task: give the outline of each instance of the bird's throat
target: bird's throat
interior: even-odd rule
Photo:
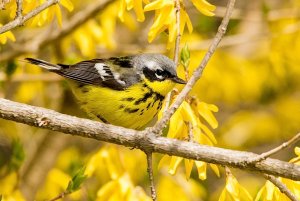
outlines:
[[[175,85],[175,83],[170,80],[158,81],[150,81],[147,79],[145,79],[145,86],[149,87],[151,90],[163,96],[165,96],[172,90]]]

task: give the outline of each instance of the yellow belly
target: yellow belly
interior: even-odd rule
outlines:
[[[145,127],[156,115],[162,106],[162,102],[164,98],[165,94],[161,95],[155,92],[144,83],[139,83],[128,88],[126,90],[120,91],[113,90],[109,88],[103,87],[99,87],[88,85],[81,85],[72,83],[72,87],[73,91],[81,106],[91,117],[99,120],[106,121],[111,124],[134,129],[141,129]],[[163,91],[167,92],[171,90],[174,84],[170,85],[165,85],[168,87]]]

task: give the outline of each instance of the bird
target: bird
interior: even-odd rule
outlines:
[[[54,64],[40,59],[30,58],[25,58],[26,61],[68,79],[72,91],[82,109],[87,113],[90,118],[106,123],[133,129],[138,130],[144,129],[156,116],[158,112],[162,107],[165,97],[174,87],[176,83],[181,84],[187,83],[183,79],[179,78],[176,72],[176,66],[174,62],[166,56],[161,54],[147,53],[142,54],[86,60],[71,65],[65,64]]]

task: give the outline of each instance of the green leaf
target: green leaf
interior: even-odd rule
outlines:
[[[264,2],[263,4],[262,2],[261,8],[263,15],[266,17],[271,10],[270,6]]]
[[[9,165],[9,170],[11,171],[18,170],[21,166],[25,158],[25,153],[22,145],[20,141],[18,140],[13,140],[12,143],[12,154]]]
[[[80,168],[77,172],[73,177],[69,183],[66,190],[69,193],[71,193],[78,190],[79,188],[80,190],[81,185],[85,180],[88,177],[84,174],[85,172],[85,168]]]
[[[2,195],[0,195],[0,201],[2,201]]]
[[[15,71],[17,67],[17,64],[13,61],[15,60],[12,60],[8,61],[5,72],[8,77],[12,75]]]
[[[186,45],[182,48],[181,53],[181,63],[186,69],[189,65],[190,61],[190,52],[187,44],[184,44]]]

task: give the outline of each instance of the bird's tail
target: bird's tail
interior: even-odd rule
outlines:
[[[32,64],[37,65],[48,70],[52,71],[56,71],[61,70],[61,66],[57,65],[58,64],[53,64],[39,59],[29,58],[25,58],[25,60]]]

